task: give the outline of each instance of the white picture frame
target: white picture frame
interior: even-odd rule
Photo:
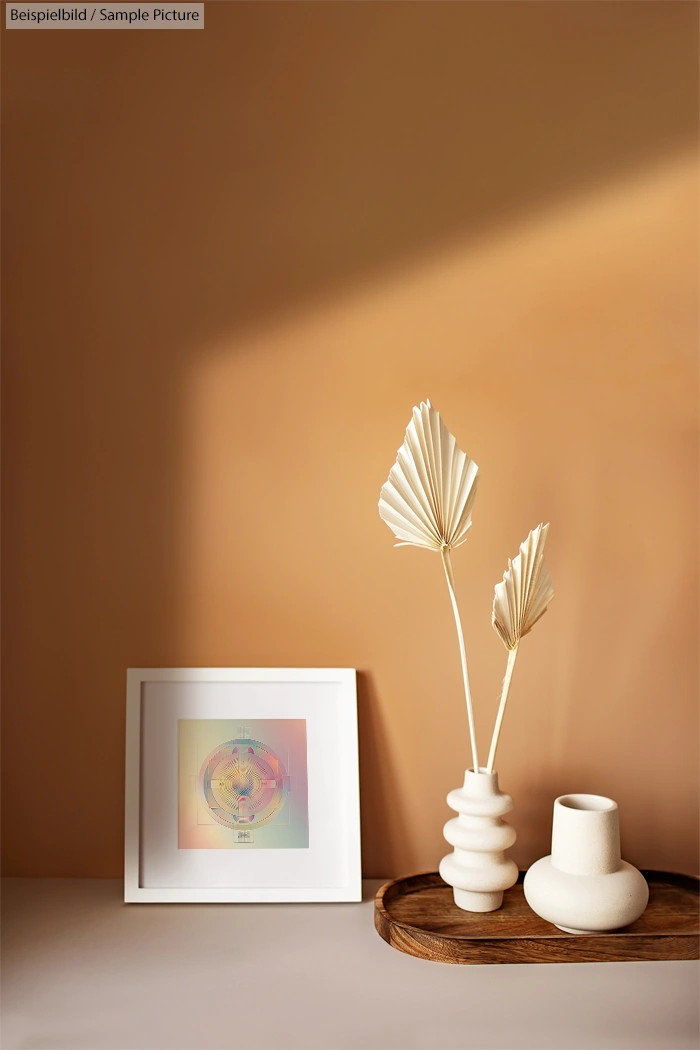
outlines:
[[[356,675],[353,668],[130,668],[127,675],[124,901],[128,903],[285,902],[361,901],[361,873]],[[198,779],[192,775],[208,744],[230,724],[247,722],[295,733],[295,775],[283,778],[290,798],[284,804],[295,820],[291,829],[273,827],[283,823],[279,815],[268,818],[272,826],[253,833],[259,842],[245,840],[245,832],[219,827],[220,817],[237,821],[211,801],[212,779],[203,787],[211,763],[202,765]],[[200,842],[212,843],[225,841],[227,848],[200,848]],[[307,810],[303,809],[304,777],[307,784]],[[245,726],[233,734],[253,735]],[[290,848],[276,848],[283,836]],[[276,771],[287,772],[282,762]],[[267,848],[258,848],[262,837]]]

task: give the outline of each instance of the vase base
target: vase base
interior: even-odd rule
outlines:
[[[497,910],[502,906],[503,898],[503,891],[487,892],[482,892],[470,891],[454,888],[453,892],[455,904],[463,910],[474,912],[489,912]]]
[[[594,929],[596,930],[590,930],[571,928],[554,924],[561,931],[576,935],[600,936],[606,933],[613,933],[622,928],[620,927],[615,927],[614,929],[606,930]]]

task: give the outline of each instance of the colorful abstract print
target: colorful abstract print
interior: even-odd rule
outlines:
[[[290,780],[280,759],[271,748],[259,741],[245,738],[239,738],[223,743],[209,754],[200,771],[198,785],[213,818],[219,823],[229,828],[260,827],[270,822],[284,808],[290,788]]]

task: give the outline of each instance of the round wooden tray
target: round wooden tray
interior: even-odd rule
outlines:
[[[436,871],[392,880],[380,888],[375,899],[375,926],[381,937],[396,949],[423,959],[460,964],[583,962],[697,959],[700,955],[700,925],[698,919],[698,878],[691,876],[647,870],[642,872],[650,886],[649,904],[642,918],[622,930],[611,933],[578,935],[564,933],[532,912],[524,898],[521,872],[517,884],[505,893],[502,909],[486,914],[464,912],[454,904],[451,887],[444,883]]]

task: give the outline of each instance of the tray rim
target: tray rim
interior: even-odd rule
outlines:
[[[493,934],[479,935],[469,934],[437,933],[422,927],[413,925],[393,917],[384,904],[384,895],[392,887],[400,883],[419,878],[432,877],[439,879],[447,887],[436,870],[414,873],[389,880],[376,891],[374,903],[375,913],[379,912],[386,922],[405,931],[423,936],[434,936],[446,941],[481,941],[486,942],[501,941],[554,940],[571,941],[571,935],[560,930],[551,924],[552,930],[545,933],[530,933],[515,935],[494,930]],[[699,930],[687,931],[671,931],[656,933],[645,931],[628,931],[624,929],[617,931],[590,932],[584,936],[593,938],[614,936],[627,938],[646,937],[698,937]],[[644,868],[639,870],[648,882],[660,881],[660,878],[668,879],[689,880],[686,888],[696,892],[700,901],[700,876],[683,873]],[[526,871],[521,869],[516,884],[523,881]]]

